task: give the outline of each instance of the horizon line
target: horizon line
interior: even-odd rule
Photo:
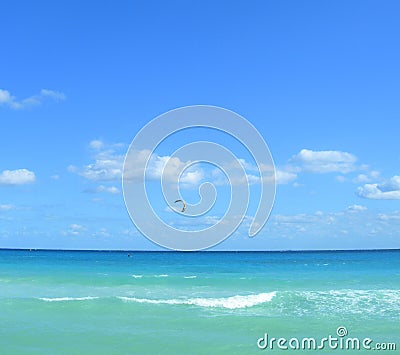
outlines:
[[[201,250],[191,251],[169,250],[154,250],[138,249],[134,250],[124,249],[66,249],[44,248],[1,248],[0,246],[0,251],[49,251],[74,252],[120,252],[135,253],[139,252],[158,253],[170,252],[177,253],[193,253],[216,252],[233,253],[250,252],[255,253],[257,252],[264,253],[305,252],[360,252],[383,251],[400,251],[400,248],[382,248],[360,249],[292,249],[270,250]]]

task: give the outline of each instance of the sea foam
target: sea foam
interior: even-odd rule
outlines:
[[[117,297],[125,302],[129,302],[153,304],[185,305],[193,305],[203,307],[205,307],[235,309],[252,307],[263,303],[270,302],[276,294],[276,292],[271,292],[267,293],[264,293],[248,295],[237,295],[228,297],[216,298],[199,298],[177,299],[153,299],[129,297]]]
[[[38,298],[41,300],[47,302],[57,302],[76,301],[81,301],[98,299],[100,297],[94,297],[89,296],[85,297],[66,297],[48,298]]]
[[[363,317],[370,315],[378,316],[379,315],[393,316],[398,317],[400,310],[400,290],[384,289],[370,290],[348,289],[337,289],[337,290],[293,291],[286,291],[280,292],[280,298],[276,307],[286,314],[303,314],[307,313],[324,314],[356,315]]]

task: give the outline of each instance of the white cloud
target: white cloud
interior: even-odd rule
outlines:
[[[347,181],[347,178],[345,176],[339,175],[338,177],[337,175],[335,179],[337,179],[335,180],[341,183],[343,183]]]
[[[252,185],[261,183],[261,178],[258,176],[250,174],[246,174],[247,177],[247,181],[249,185]],[[239,179],[240,183],[242,183],[244,182],[241,182]],[[246,182],[244,181],[245,184]]]
[[[205,216],[198,217],[195,224],[191,221],[187,219],[183,220],[169,220],[168,223],[179,229],[188,231],[193,230],[197,230],[209,227],[218,223],[221,223],[225,225],[231,225],[234,223],[236,224],[238,219],[243,217],[236,215],[224,218],[224,216],[218,215],[203,215]],[[247,230],[252,224],[254,220],[254,216],[244,215],[240,227],[246,229],[246,237],[247,235]],[[167,212],[171,212],[171,210]],[[257,223],[254,224],[258,225]]]
[[[268,222],[264,228],[264,232],[268,237],[283,238],[289,240],[297,240],[301,248],[304,242],[302,231],[307,230],[307,238],[314,242],[316,249],[322,240],[324,243],[335,242],[335,248],[342,249],[354,248],[356,240],[358,245],[367,245],[365,244],[358,244],[362,241],[368,242],[368,237],[373,235],[377,238],[384,240],[389,237],[393,237],[395,242],[398,233],[400,222],[400,211],[383,214],[376,213],[360,205],[351,205],[343,210],[334,212],[324,211],[326,212],[319,211],[313,214],[305,213],[290,215],[280,215],[272,214]],[[346,237],[349,234],[351,238]],[[371,245],[375,245],[374,241]]]
[[[200,181],[204,178],[204,174],[203,170],[199,169],[198,170],[185,172],[182,177],[180,181],[185,184],[194,185],[198,185]]]
[[[396,212],[388,213],[380,213],[379,215],[379,219],[381,219],[383,221],[393,221],[397,220],[400,221],[400,212],[398,211],[394,211]]]
[[[94,197],[96,198],[92,198],[91,201],[94,203],[99,203],[103,202],[103,199],[98,197]]]
[[[383,213],[379,214],[379,219],[383,221],[400,221],[400,212],[398,211],[394,211],[394,212],[387,214],[388,213]]]
[[[92,232],[92,236],[97,237],[97,236],[104,237],[110,237],[111,235],[106,228],[100,228],[100,229],[96,231],[93,234]]]
[[[68,171],[75,173],[89,180],[96,181],[116,181],[121,179],[124,159],[124,155],[118,153],[118,147],[114,146],[106,146],[102,141],[92,141],[89,146],[95,151],[94,162],[81,168],[71,165],[68,167]]]
[[[247,172],[245,176],[239,171],[235,168],[233,168],[233,164],[228,164],[222,168],[225,170],[225,171],[229,178],[223,173],[221,169],[217,168],[212,169],[212,171],[207,175],[210,182],[218,186],[231,185],[238,185],[247,184],[252,185],[261,183],[261,177]]]
[[[99,186],[100,192],[102,192],[103,191],[108,193],[115,194],[119,194],[120,192],[120,191],[117,187],[113,186],[109,187],[106,187],[102,185]]]
[[[106,144],[100,140],[92,140],[89,145],[94,152],[94,162],[86,165],[81,168],[71,165],[68,167],[68,171],[75,173],[91,181],[120,181],[122,177],[125,155],[119,151],[126,146],[123,144]],[[159,180],[162,175],[166,182],[175,182],[179,172],[186,165],[190,164],[190,162],[182,162],[178,157],[160,156],[152,154],[148,163],[146,173],[146,178],[150,180]],[[149,150],[138,150],[131,153],[129,164],[126,168],[125,174],[126,178],[134,180],[143,178],[143,171],[136,167],[142,166],[149,154]],[[180,179],[182,183],[182,187],[189,187],[197,184],[203,179],[205,175],[203,170],[194,166],[191,166],[185,170]],[[110,189],[103,188],[94,192],[104,192],[117,193],[116,188]]]
[[[276,183],[279,184],[287,184],[297,179],[297,174],[292,172],[289,172],[281,170],[276,170],[275,177],[276,175]]]
[[[143,170],[139,169],[138,166],[142,166],[150,153],[150,150],[133,150],[131,154],[128,165],[126,166],[125,175],[126,178],[132,180],[138,180],[142,179],[144,174]],[[147,174],[148,178],[150,176],[153,178],[158,178],[162,174],[158,170],[153,164],[152,171]]]
[[[64,93],[56,91],[46,89],[42,89],[39,93],[26,98],[19,101],[15,96],[11,95],[9,91],[0,89],[0,106],[6,106],[12,109],[22,109],[34,106],[37,106],[43,103],[46,99],[58,102],[66,99],[66,95]]]
[[[286,224],[287,223],[291,224],[292,223],[311,223],[315,218],[312,216],[306,214],[286,215],[277,215],[279,214],[271,216],[271,220],[275,222]]]
[[[158,156],[154,154],[150,158],[147,167],[146,176],[152,180],[157,180],[161,178],[161,175],[167,181],[174,182],[177,177],[179,173],[186,163],[191,163],[189,162],[182,162],[179,158],[175,157],[165,156]],[[143,155],[140,150],[137,155],[138,159],[139,160],[143,159]],[[144,174],[141,171],[140,174]]]
[[[366,184],[363,186],[358,188],[358,195],[361,197],[370,199],[393,200],[400,200],[400,176],[394,176],[386,181],[380,184],[377,183],[373,184]]]
[[[384,192],[399,191],[400,189],[400,176],[396,176],[398,175],[394,176],[382,184],[381,184],[378,186],[381,191]]]
[[[100,140],[92,140],[89,144],[90,148],[95,149],[100,149],[104,148],[105,144]]]
[[[276,184],[289,184],[297,179],[300,172],[326,173],[335,172],[345,174],[362,168],[356,165],[357,158],[351,153],[331,150],[327,151],[314,151],[303,148],[299,153],[293,156],[288,165],[275,169]],[[206,180],[218,185],[225,185],[229,183],[225,175],[218,168],[210,170],[196,164],[190,166],[191,161],[182,161],[178,157],[162,156],[152,154],[147,165],[146,180],[159,180],[163,174],[165,182],[175,182],[179,173],[184,166],[189,166],[179,178],[183,188],[193,187]],[[125,156],[121,151],[123,144],[106,144],[101,140],[92,140],[89,145],[94,155],[94,161],[80,168],[72,165],[68,167],[68,170],[92,181],[120,181],[122,177],[123,167]],[[139,168],[149,156],[149,150],[131,151],[131,158],[125,172],[126,179],[139,180],[143,178],[143,171]],[[247,181],[251,185],[260,183],[260,177],[257,173],[259,168],[244,159],[238,159],[245,170]],[[230,184],[242,184],[246,181],[237,169],[237,165],[227,163],[222,167],[231,178]],[[368,171],[355,177],[361,182],[379,176],[379,171]],[[352,180],[341,175],[336,177],[338,181],[343,182]],[[264,170],[271,171],[271,167],[261,168]],[[297,182],[295,187],[301,186]]]
[[[177,157],[163,156],[159,156],[155,154],[152,154],[147,165],[146,178],[150,180],[158,180],[162,178],[167,182],[173,183],[177,181],[179,174],[185,166],[188,166],[183,172],[179,180],[183,188],[189,188],[197,185],[205,178],[206,174],[204,170],[194,164],[190,165],[190,161],[184,162]],[[130,161],[130,166],[127,167],[126,176],[131,179],[139,179],[143,177],[143,171],[139,171],[135,166],[143,165],[144,161],[150,152],[146,150],[140,150],[142,151],[137,151],[131,156],[135,158]]]
[[[0,105],[3,105],[7,104],[12,103],[14,99],[11,95],[7,90],[4,90],[0,89]]]
[[[0,211],[8,211],[16,208],[15,207],[15,206],[10,204],[0,204]]]
[[[66,99],[66,95],[64,93],[56,91],[46,89],[42,89],[40,92],[40,96],[44,97],[48,97],[53,99],[56,101],[62,101]]]
[[[238,160],[241,165],[242,165],[245,170],[253,171],[254,172],[258,171],[258,170],[257,166],[246,161],[245,159],[239,158]]]
[[[298,188],[304,187],[304,185],[297,182],[294,182],[293,185],[293,187]]]
[[[82,225],[76,224],[71,224],[66,232],[62,233],[65,235],[78,235],[82,234],[82,233],[87,231],[87,228]]]
[[[4,170],[4,171],[0,173],[0,185],[22,185],[35,182],[36,178],[35,173],[26,169],[18,169],[16,170]]]
[[[365,174],[359,174],[355,179],[354,177],[353,182],[358,183],[369,182],[370,180],[370,178]]]
[[[95,188],[91,189],[88,189],[84,190],[84,192],[89,193],[102,193],[102,192],[114,194],[119,194],[120,192],[120,191],[117,187],[113,186],[108,186],[100,185]]]
[[[367,210],[367,207],[360,205],[355,204],[353,205],[348,206],[346,210],[349,212],[362,212]]]
[[[274,175],[274,166],[261,164],[259,169],[256,165],[246,161],[245,159],[240,158],[235,161],[233,161],[226,163],[221,168],[215,168],[211,170],[211,174],[209,181],[217,185],[238,185],[247,184],[252,185],[261,184],[261,180],[260,171],[265,174],[264,184],[272,182]],[[280,171],[275,174],[276,183],[287,183],[287,180],[293,180],[293,175],[297,176],[298,175],[287,172]],[[237,162],[240,163],[245,171],[245,175],[243,175],[242,170],[238,167]],[[223,173],[222,168],[229,177],[229,178]]]
[[[371,172],[364,174],[360,174],[352,180],[355,183],[363,183],[370,182],[379,178],[380,174],[380,172],[378,171],[371,171]]]
[[[343,174],[356,170],[355,162],[357,161],[356,156],[347,152],[337,151],[314,151],[306,149],[302,149],[300,152],[292,157],[291,162],[294,166],[295,171],[302,171],[316,173],[326,173],[339,172]]]

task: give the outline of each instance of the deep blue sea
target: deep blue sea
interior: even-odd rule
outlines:
[[[371,338],[370,346],[396,343],[397,349],[383,353],[400,353],[400,251],[264,252],[120,252],[0,250],[0,354],[225,354],[298,353],[296,340],[313,337],[318,343],[325,337],[335,337],[342,342],[351,337]],[[285,338],[287,349],[279,349],[276,342],[261,351],[256,342],[266,334],[271,338]],[[339,346],[333,350],[325,341],[324,348],[306,351],[316,354],[333,354],[344,352]],[[354,353],[372,353],[362,348]],[[338,335],[338,328],[345,332]]]

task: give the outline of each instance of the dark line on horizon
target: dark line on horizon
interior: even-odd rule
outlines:
[[[190,251],[162,250],[124,250],[102,249],[67,249],[33,248],[0,248],[0,251],[12,251],[43,252],[87,252],[110,253],[108,252],[117,253],[179,253],[183,254],[188,253],[318,253],[347,252],[385,252],[400,251],[400,248],[367,249],[323,249],[301,250],[302,249],[294,250],[212,250]]]

